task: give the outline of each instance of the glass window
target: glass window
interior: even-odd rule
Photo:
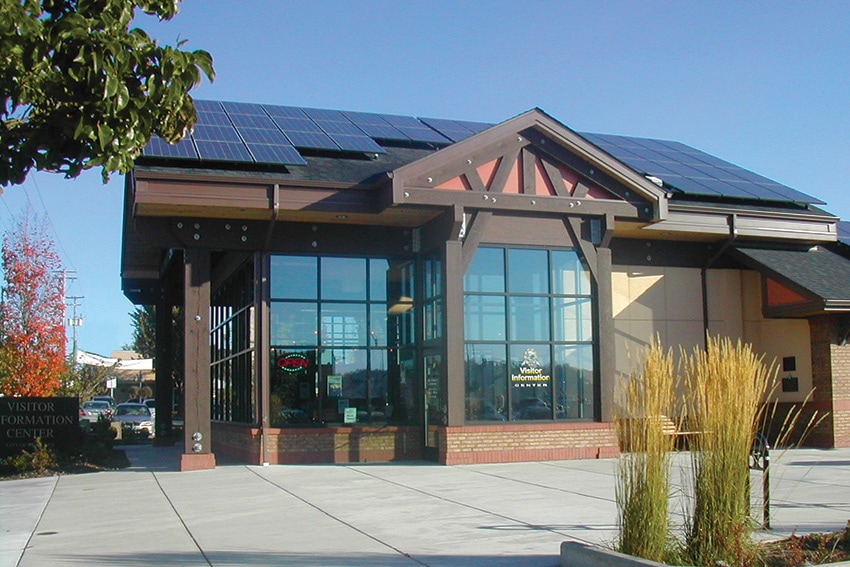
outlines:
[[[328,422],[344,422],[345,408],[356,408],[356,418],[357,422],[368,421],[368,374],[367,353],[366,349],[325,349],[320,352],[321,376],[321,382],[320,386],[323,400],[321,414],[322,420]]]
[[[472,421],[507,421],[507,371],[506,348],[504,344],[467,344],[465,348],[466,352],[466,419]]]
[[[278,346],[291,345],[317,345],[317,334],[318,324],[317,307],[316,303],[296,302],[271,302],[271,344]]]
[[[508,253],[508,269],[509,285],[508,289],[510,293],[549,294],[549,281],[548,254],[546,250],[510,249]]]
[[[594,415],[594,306],[590,275],[577,253],[571,250],[556,250],[482,247],[477,250],[464,281],[464,313],[466,360],[466,420],[485,421],[499,420],[498,414],[509,420],[574,419],[592,419]]]
[[[510,308],[510,340],[529,341],[548,341],[550,336],[549,323],[549,297],[509,296],[508,300]]]
[[[591,295],[591,284],[589,271],[585,267],[578,254],[574,251],[552,251],[553,293],[561,295]]]
[[[317,421],[318,415],[316,379],[315,350],[272,349],[271,354],[270,413],[269,419],[271,427],[279,427],[308,424]]]
[[[593,416],[594,407],[593,366],[593,345],[556,345],[555,350],[555,377],[557,389],[556,410],[558,418],[575,419],[589,418]]]
[[[389,262],[385,259],[371,259],[369,262],[369,272],[370,290],[369,299],[373,301],[387,301],[387,288],[389,268]]]
[[[323,301],[321,309],[321,341],[324,346],[367,346],[371,342],[366,322],[366,304],[329,303]]]
[[[512,344],[510,348],[510,379],[511,401],[511,420],[528,420],[553,419],[552,400],[552,383],[549,345],[535,346]]]
[[[592,303],[589,299],[553,298],[552,314],[554,321],[554,341],[591,341],[593,337],[593,324]]]
[[[366,260],[361,258],[321,258],[321,300],[341,300],[366,301]]]
[[[387,305],[380,303],[370,305],[370,315],[369,336],[368,345],[373,347],[376,346],[387,346],[387,326],[388,318]]]
[[[271,256],[271,298],[276,299],[304,299],[315,300],[317,296],[317,258],[313,257],[281,256]]]
[[[487,296],[469,295],[464,298],[464,314],[465,336],[466,340],[505,340],[505,324],[506,320],[504,296]]]
[[[504,250],[496,248],[478,248],[464,278],[464,291],[469,292],[505,292],[504,260]]]

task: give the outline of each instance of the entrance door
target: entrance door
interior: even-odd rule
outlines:
[[[446,424],[446,408],[444,400],[442,382],[442,370],[443,364],[442,355],[436,352],[430,353],[426,351],[423,363],[423,382],[424,404],[423,419],[424,443],[424,458],[438,461],[440,450],[438,427]]]

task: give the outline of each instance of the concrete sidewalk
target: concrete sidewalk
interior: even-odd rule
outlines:
[[[559,564],[559,544],[566,539],[605,545],[616,536],[615,460],[541,462],[447,467],[421,462],[339,465],[272,466],[223,465],[210,471],[178,472],[179,451],[175,448],[136,446],[126,448],[132,467],[122,471],[0,482],[0,566],[129,565],[199,565],[376,566],[553,567]],[[844,529],[850,516],[850,448],[830,451],[792,450],[772,462],[772,531],[763,535],[777,537],[793,533]],[[761,494],[760,473],[753,473],[754,494]]]

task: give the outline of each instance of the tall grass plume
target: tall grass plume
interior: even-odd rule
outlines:
[[[750,345],[734,342],[727,337],[720,338],[708,336],[706,350],[696,349],[687,359],[685,366],[689,428],[699,432],[691,441],[691,457],[693,480],[693,496],[692,509],[686,521],[685,545],[687,554],[694,565],[714,565],[718,560],[739,565],[754,548],[750,536],[749,493],[749,460],[753,439],[761,421],[761,412],[766,394],[772,389],[776,374],[776,366],[764,364],[763,358],[754,354]]]
[[[646,349],[644,361],[632,369],[630,378],[620,393],[620,402],[615,413],[615,423],[623,450],[618,463],[616,497],[618,512],[618,538],[617,547],[620,552],[656,561],[663,561],[668,549],[669,517],[668,511],[670,455],[675,439],[664,430],[664,425],[673,410],[675,391],[675,374],[672,352],[664,352],[659,339],[654,338]]]

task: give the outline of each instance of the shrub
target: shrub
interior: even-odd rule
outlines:
[[[35,442],[31,446],[32,450],[24,450],[19,454],[5,459],[4,463],[4,467],[16,474],[34,473],[40,475],[57,468],[58,464],[56,454],[52,448],[41,440],[41,438],[36,438]]]

